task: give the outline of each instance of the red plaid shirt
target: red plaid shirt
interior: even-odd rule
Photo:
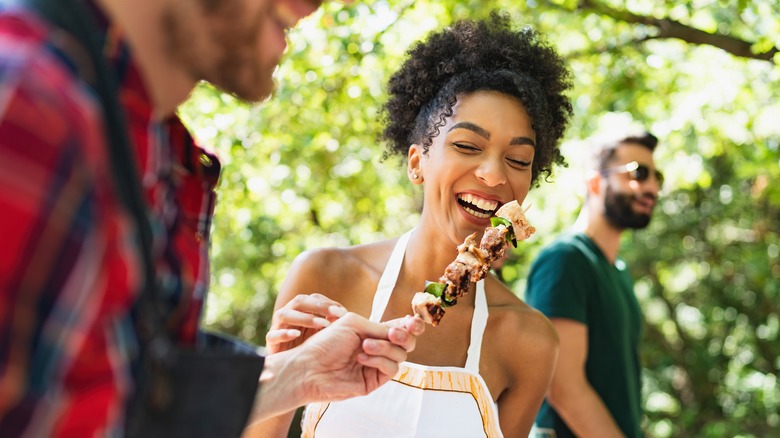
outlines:
[[[138,346],[131,311],[140,283],[139,247],[132,237],[134,224],[114,192],[100,109],[94,93],[77,76],[80,67],[65,44],[53,35],[49,26],[28,12],[7,9],[0,16],[0,436],[92,436],[121,435],[126,400],[132,388],[131,368],[137,357]],[[155,262],[159,280],[169,287],[170,319],[169,326],[181,343],[194,343],[208,280],[208,237],[220,165],[215,156],[196,145],[177,117],[155,122],[148,94],[125,46],[110,29],[106,33],[105,52],[121,83],[119,92],[146,195],[154,234]]]

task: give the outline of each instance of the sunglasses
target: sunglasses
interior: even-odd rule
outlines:
[[[607,175],[617,173],[627,173],[631,179],[640,182],[646,181],[650,176],[651,171],[649,167],[634,161],[633,161],[623,165],[601,170],[601,175]],[[659,186],[663,184],[664,178],[663,174],[656,169],[654,173],[655,178],[659,185]]]

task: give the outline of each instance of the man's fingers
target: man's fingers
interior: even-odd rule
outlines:
[[[363,395],[369,394],[392,379],[392,378],[397,372],[398,367],[390,364],[392,374],[388,374],[381,372],[378,367],[380,364],[374,363],[377,359],[373,357],[362,354],[358,356],[357,362],[364,366],[363,370],[364,388]]]
[[[418,316],[405,315],[407,316],[383,322],[388,328],[396,327],[403,328],[414,336],[418,336],[422,334],[425,330],[425,322]]]
[[[370,382],[366,382],[369,387],[375,386],[369,389],[369,392],[384,383],[390,380],[398,371],[399,367],[398,363],[385,357],[372,355],[363,353],[357,356],[357,360],[361,365],[375,369],[379,373],[378,380],[375,385]]]
[[[402,319],[403,327],[410,333],[415,336],[419,336],[425,331],[426,325],[422,318],[418,316],[412,316],[408,315]]]
[[[401,328],[394,327],[389,330],[388,335],[389,341],[403,349],[408,353],[409,352],[413,351],[416,345],[416,336],[411,335],[410,333],[405,330]]]
[[[418,317],[407,316],[382,323],[375,323],[367,320],[354,314],[350,313],[343,318],[338,322],[351,326],[361,337],[377,339],[388,340],[400,347],[405,351],[412,351],[416,343],[416,337],[423,333],[425,328],[424,322]]]
[[[387,339],[388,337],[388,326],[381,323],[372,322],[352,312],[348,312],[347,314],[338,320],[335,324],[343,325],[347,327],[362,338]]]
[[[365,339],[362,343],[362,348],[363,352],[369,355],[386,358],[396,363],[399,363],[405,361],[407,357],[407,353],[403,347],[394,344],[387,340],[371,339]]]
[[[401,347],[408,352],[412,352],[416,344],[416,337],[421,335],[425,329],[425,323],[420,317],[407,315],[407,316],[388,321],[384,323],[389,328],[388,335],[388,339],[395,344]]]

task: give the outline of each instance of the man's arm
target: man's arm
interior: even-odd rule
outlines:
[[[548,401],[565,421],[567,425],[577,436],[585,438],[590,437],[606,438],[615,437],[625,437],[599,396],[589,383],[585,374],[585,363],[587,358],[588,342],[588,329],[586,325],[571,319],[563,318],[552,318],[551,321],[557,332],[560,342],[559,358],[557,364],[547,396]]]

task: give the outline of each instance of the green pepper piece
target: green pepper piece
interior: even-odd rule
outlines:
[[[507,220],[506,218],[494,216],[490,218],[491,226],[496,227],[502,225],[506,226],[507,228],[511,230],[512,229],[512,225],[511,221]]]
[[[457,303],[457,299],[448,300],[447,295],[442,295],[441,299],[442,303],[442,307],[444,308],[456,305]]]
[[[507,233],[505,237],[507,242],[512,244],[516,249],[517,243],[516,238],[511,221],[507,220],[506,218],[500,217],[494,217],[496,216],[490,218],[491,224],[493,227],[497,227],[499,225],[504,225],[508,229]]]
[[[434,282],[426,281],[426,285],[424,291],[433,295],[437,297],[441,297],[445,288],[445,284]]]

